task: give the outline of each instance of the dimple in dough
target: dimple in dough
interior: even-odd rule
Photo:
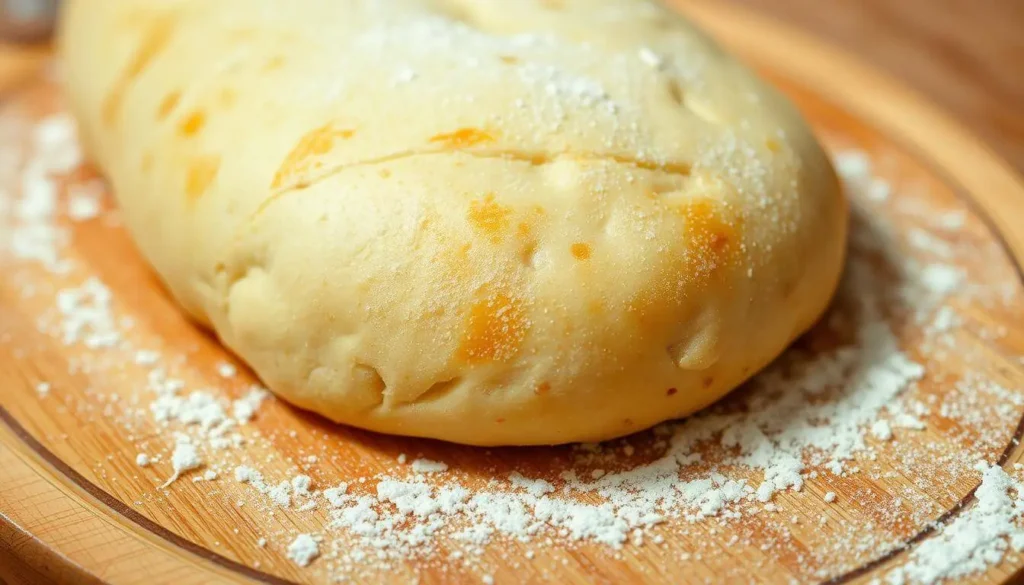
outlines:
[[[707,406],[763,367],[818,318],[834,292],[845,250],[847,208],[829,161],[793,107],[681,17],[654,2],[638,0],[72,0],[65,4],[60,37],[69,100],[89,152],[109,178],[133,238],[182,307],[245,360],[277,395],[335,421],[377,431],[482,445],[539,444],[601,440],[627,434]]]

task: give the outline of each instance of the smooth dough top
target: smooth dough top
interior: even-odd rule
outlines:
[[[281,397],[340,422],[384,432],[487,445],[601,440],[633,432],[709,405],[768,363],[820,315],[835,289],[845,249],[847,208],[827,157],[793,107],[684,19],[654,1],[628,0],[73,0],[65,3],[60,39],[68,97],[89,153],[109,178],[136,243],[185,310],[209,327]]]

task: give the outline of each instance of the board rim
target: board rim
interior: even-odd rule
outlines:
[[[1024,234],[1014,235],[1006,218],[1024,215],[1024,178],[1000,155],[954,117],[925,96],[847,50],[830,44],[827,40],[753,10],[704,0],[670,0],[670,4],[691,18],[741,58],[750,55],[754,42],[762,63],[872,127],[909,154],[951,190],[983,223],[1014,265],[1019,280],[1024,286]],[[67,465],[26,430],[4,407],[0,404],[0,449],[12,451],[20,463],[42,477],[41,468],[48,468],[58,479],[53,488],[67,495],[71,489],[95,516],[114,515],[131,523],[165,544],[165,552],[211,577],[289,585],[297,583],[234,561],[168,530],[138,512]],[[895,561],[935,531],[937,525],[957,515],[973,501],[977,485],[935,521],[893,550],[826,582],[830,584],[849,583]],[[45,550],[47,559],[57,561],[78,577],[102,582],[94,572],[67,556],[63,551],[33,534],[30,526],[21,526],[0,510],[0,525]],[[836,79],[870,81],[887,99],[873,100],[862,92],[844,92]],[[1019,440],[1024,436],[1024,416],[997,462],[1000,466],[1024,452]],[[951,142],[967,149],[969,156],[958,160],[949,159],[937,145]],[[31,464],[18,455],[18,446],[31,452]],[[20,83],[2,92],[7,95],[16,94],[24,85]],[[1024,575],[1023,562],[1008,582]],[[816,56],[810,60],[786,58],[796,54]],[[130,534],[130,528],[115,522],[117,529]],[[832,76],[818,76],[826,64]],[[913,111],[916,117],[908,119],[898,114]],[[756,30],[759,35],[742,35],[742,30]],[[21,444],[12,446],[6,442],[13,438]],[[38,78],[30,77],[26,82],[34,83]],[[860,82],[848,85],[867,86]]]

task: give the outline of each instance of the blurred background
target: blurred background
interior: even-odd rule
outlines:
[[[29,42],[45,38],[51,31],[57,8],[58,0],[0,0],[0,33],[6,41]]]

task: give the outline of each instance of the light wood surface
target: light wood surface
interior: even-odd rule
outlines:
[[[114,290],[116,311],[136,321],[129,338],[136,344],[186,356],[177,368],[185,382],[237,399],[253,380],[246,371],[227,381],[217,375],[217,364],[232,358],[181,316],[140,260],[121,228],[99,220],[74,224],[68,253],[84,270],[60,279],[0,256],[0,386],[0,578],[13,583],[190,583],[271,581],[326,583],[331,576],[317,564],[302,570],[284,557],[285,541],[274,537],[265,549],[255,545],[257,538],[319,529],[327,514],[279,510],[271,517],[255,505],[237,507],[238,500],[253,501],[251,490],[225,477],[215,482],[178,481],[166,490],[157,489],[169,473],[166,461],[143,469],[133,462],[141,447],[166,450],[169,435],[145,417],[112,416],[111,394],[126,397],[145,383],[146,370],[132,365],[130,355],[107,356],[123,366],[70,373],[68,365],[87,350],[67,347],[37,327],[53,296],[21,294],[26,278],[45,293],[95,273]],[[637,583],[641,582],[696,583],[722,579],[740,582],[866,582],[903,561],[932,523],[970,503],[977,480],[927,462],[941,452],[967,449],[1008,466],[1024,459],[1024,450],[1012,447],[1024,410],[1012,404],[998,409],[978,404],[979,421],[960,426],[934,412],[925,415],[926,431],[899,433],[898,441],[878,448],[878,460],[858,462],[865,470],[849,477],[822,476],[809,480],[802,493],[778,493],[775,501],[788,511],[786,521],[760,514],[725,524],[669,522],[657,529],[664,545],[628,548],[619,554],[597,545],[530,546],[502,541],[485,549],[482,562],[498,583]],[[831,149],[860,148],[887,162],[882,173],[897,185],[909,186],[931,208],[965,213],[966,224],[948,243],[964,249],[964,269],[980,277],[1008,274],[1016,295],[1021,287],[1016,268],[1024,257],[1024,232],[1013,221],[1024,214],[1024,186],[1008,166],[969,133],[910,90],[835,49],[773,23],[718,3],[682,2],[684,8],[793,97]],[[309,453],[320,457],[310,474],[321,487],[391,469],[399,452],[446,461],[470,484],[515,470],[554,480],[571,455],[569,448],[485,450],[376,435],[332,426],[276,401],[261,408],[245,457],[260,462],[264,473],[284,478]],[[942,394],[965,369],[998,379],[1013,393],[1024,387],[1024,302],[991,307],[960,298],[954,305],[967,323],[957,339],[986,356],[979,366],[954,357],[929,365],[928,379],[918,391],[923,397]],[[368,578],[383,582],[408,582],[418,573],[421,583],[481,583],[484,572],[417,558]],[[0,114],[57,108],[54,87],[39,80],[18,88]],[[1018,554],[970,582],[1004,583],[1024,562]],[[924,343],[919,328],[907,323],[898,329],[902,344],[914,348]],[[655,449],[653,436],[642,434],[629,439],[639,452]],[[1002,335],[989,339],[975,335],[995,323],[1006,327]],[[875,210],[911,227],[914,220],[882,206]],[[827,342],[824,328],[802,342],[808,349]],[[871,546],[836,547],[852,535]],[[44,399],[35,389],[41,380],[53,388]],[[838,493],[837,504],[824,504],[823,493]],[[84,170],[69,178],[70,183],[89,178]],[[998,246],[1003,239],[1013,258]]]

